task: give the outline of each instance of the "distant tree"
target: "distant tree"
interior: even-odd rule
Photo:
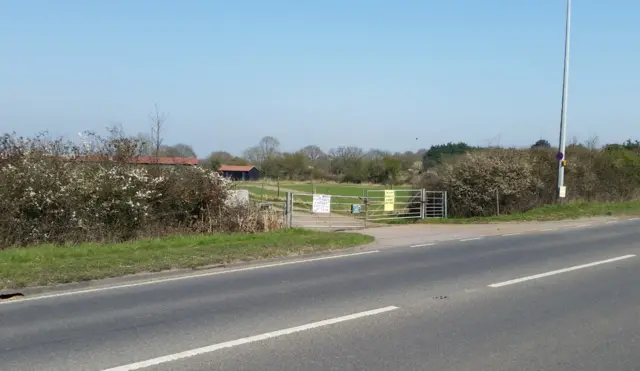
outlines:
[[[450,142],[442,145],[435,145],[430,147],[426,152],[423,157],[423,168],[427,169],[437,165],[441,163],[445,158],[466,153],[477,148],[470,146],[466,143],[462,142],[454,143]]]
[[[191,158],[196,157],[196,154],[191,145],[183,144],[183,143],[179,143],[172,146],[162,146],[160,150],[160,156],[171,157],[176,157]]]
[[[598,148],[599,141],[599,137],[597,135],[593,135],[584,143],[585,147],[591,150],[594,150]]]
[[[319,146],[315,145],[308,145],[300,150],[300,152],[306,156],[312,164],[316,165],[318,161],[322,158],[326,156],[326,155]]]
[[[329,153],[331,172],[342,177],[344,181],[348,182],[359,183],[363,181],[367,178],[367,172],[365,166],[365,155],[363,149],[356,147],[349,146],[345,147],[339,147],[330,151]]]
[[[272,157],[279,155],[280,151],[280,142],[275,138],[271,136],[264,136],[260,141],[258,145],[259,150],[263,161]]]
[[[285,153],[278,157],[274,157],[272,161],[276,161],[277,162],[276,166],[281,177],[289,179],[301,179],[308,178],[311,172],[310,161],[306,154],[299,152],[293,153]]]
[[[243,153],[243,158],[247,160],[250,163],[260,166],[262,166],[263,162],[263,158],[261,155],[260,149],[256,146],[246,149]]]
[[[243,157],[251,163],[259,167],[264,175],[267,176],[278,177],[278,168],[276,159],[281,156],[280,149],[280,143],[276,138],[269,136],[264,136],[256,146],[248,148],[244,153]]]
[[[215,171],[219,169],[221,165],[248,165],[248,161],[243,158],[235,156],[227,152],[221,151],[213,152],[205,159],[201,161],[202,166],[210,169]]]
[[[640,149],[640,141],[638,140],[633,141],[630,139],[626,140],[623,145],[626,149],[634,151]]]
[[[543,139],[541,139],[537,141],[531,146],[532,149],[541,148],[545,148],[543,149],[550,148],[551,148],[551,144],[547,140]]]
[[[160,112],[157,104],[154,105],[154,111],[149,116],[152,123],[151,128],[151,145],[153,154],[156,158],[161,156],[160,152],[163,145],[162,131],[163,132],[165,123],[167,119],[167,114],[163,112]]]

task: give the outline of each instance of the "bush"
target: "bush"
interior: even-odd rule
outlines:
[[[230,182],[217,174],[199,167],[176,167],[165,169],[158,166],[131,165],[131,160],[138,150],[138,143],[122,137],[100,138],[91,134],[82,147],[58,140],[49,140],[42,136],[31,139],[18,138],[13,135],[5,135],[0,140],[0,248],[41,243],[61,243],[95,241],[115,242],[143,237],[159,236],[175,233],[232,232],[254,232],[279,228],[277,224],[265,223],[263,214],[247,205],[226,205]],[[241,222],[234,216],[242,215]]]
[[[556,196],[557,180],[557,163],[554,150],[546,148],[535,148],[527,150],[513,149],[500,149],[478,150],[448,159],[425,173],[419,185],[431,190],[448,190],[449,216],[460,217],[485,216],[496,215],[498,206],[503,214],[527,211],[535,207],[554,202]],[[567,156],[570,162],[565,170],[565,183],[567,187],[567,201],[621,201],[635,199],[640,195],[640,156],[622,147],[606,148],[602,150],[593,150],[577,146],[568,149]]]

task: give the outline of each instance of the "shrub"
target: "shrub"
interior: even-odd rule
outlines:
[[[7,247],[41,243],[62,243],[92,241],[120,241],[142,237],[158,236],[174,233],[233,232],[252,232],[279,227],[274,224],[265,223],[256,210],[247,205],[227,205],[226,201],[231,183],[215,173],[196,166],[164,169],[157,166],[132,165],[129,160],[136,155],[138,143],[121,137],[103,139],[91,135],[81,147],[58,140],[49,140],[42,136],[31,139],[18,138],[13,135],[5,135],[0,140],[0,247]],[[243,215],[242,224],[230,219],[231,215]]]
[[[424,174],[419,185],[428,189],[448,191],[448,207],[450,216],[463,217],[496,215],[498,206],[501,213],[522,212],[538,206],[550,203],[555,200],[557,177],[557,163],[554,150],[546,148],[534,148],[526,150],[514,149],[493,149],[471,152],[445,160],[442,164],[431,169]],[[635,199],[640,195],[640,156],[622,147],[608,148],[596,150],[576,146],[568,149],[567,156],[570,162],[565,170],[565,182],[568,190],[567,201],[617,201]]]

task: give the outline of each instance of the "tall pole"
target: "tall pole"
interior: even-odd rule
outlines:
[[[570,36],[571,14],[571,0],[567,0],[566,16],[564,62],[562,99],[560,127],[559,144],[558,169],[558,194],[559,198],[563,198],[565,196],[564,191],[564,169],[563,160],[565,159],[566,141],[566,115],[567,111],[568,89],[569,62],[570,58]]]

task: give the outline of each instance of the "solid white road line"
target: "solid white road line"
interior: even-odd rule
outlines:
[[[308,263],[320,261],[351,257],[356,256],[375,253],[379,253],[380,249],[362,252],[336,255],[314,258],[259,265],[251,266],[243,268],[216,271],[204,273],[180,276],[154,280],[150,280],[127,284],[109,286],[91,289],[64,292],[60,293],[29,297],[17,300],[5,301],[0,301],[0,305],[7,304],[13,304],[22,302],[82,294],[134,287],[176,281],[205,277],[240,272],[291,265]]]
[[[432,246],[436,244],[434,243],[427,243],[425,244],[419,244],[410,246],[410,248],[414,248],[423,247]]]
[[[521,235],[522,233],[520,232],[518,233],[514,233],[502,234],[501,236],[507,237],[508,236],[512,236]]]
[[[488,285],[489,287],[496,288],[504,286],[509,285],[515,284],[527,281],[568,272],[580,269],[587,268],[603,264],[611,263],[617,261],[631,258],[637,255],[629,254],[631,255],[627,255],[605,260],[571,267],[562,269],[539,274],[520,278],[493,284]]]
[[[573,228],[579,228],[586,227],[592,224],[581,224],[579,225],[574,225]]]
[[[629,221],[635,221],[640,220],[640,218],[638,217],[633,218],[629,219]]]
[[[483,236],[478,236],[480,237],[476,237],[464,239],[458,240],[461,242],[471,241],[475,240],[479,240],[485,237]]]
[[[102,370],[105,371],[131,371],[192,357],[217,351],[221,349],[242,345],[274,338],[292,334],[299,332],[327,326],[364,317],[371,316],[399,309],[399,307],[393,306],[389,306],[383,308],[362,312],[299,326],[239,339],[190,350],[144,361]]]
[[[548,229],[542,229],[540,230],[541,232],[554,231],[558,229],[556,228],[550,228]]]
[[[619,222],[615,220],[614,220],[612,221],[607,221],[606,224],[611,224]]]

